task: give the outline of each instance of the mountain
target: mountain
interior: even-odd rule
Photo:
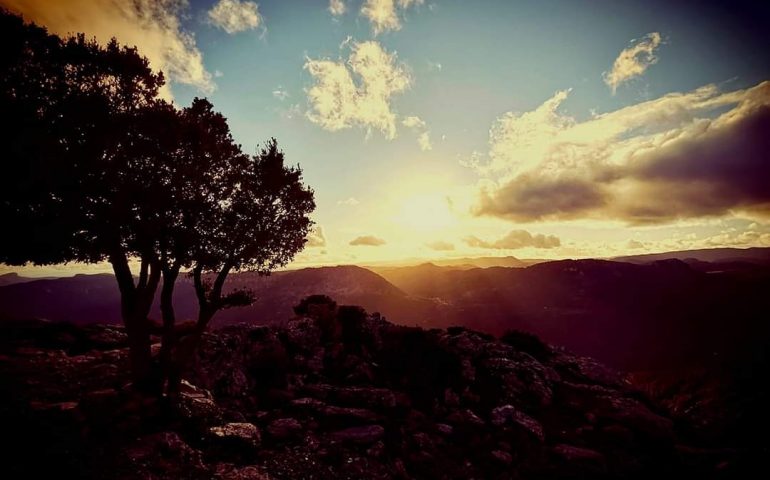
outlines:
[[[611,260],[633,263],[648,263],[660,260],[668,260],[673,259],[684,260],[696,260],[701,262],[720,263],[743,262],[770,266],[770,248],[752,247],[754,248],[721,248],[679,251],[616,257]]]
[[[451,312],[447,320],[498,335],[511,328],[532,332],[551,342],[600,359],[614,366],[635,370],[717,361],[723,356],[735,354],[749,344],[766,341],[768,337],[770,310],[770,269],[755,264],[751,269],[706,272],[679,260],[654,261],[646,265],[600,260],[566,260],[538,264],[525,268],[494,268],[461,270],[425,265],[415,269],[414,277],[384,271],[382,275],[409,294],[438,302]]]
[[[443,274],[447,272],[462,270],[469,270],[479,268],[472,265],[464,264],[453,266],[439,266],[434,263],[426,263],[415,266],[395,267],[368,267],[370,269],[401,289],[423,297],[430,297],[425,292],[430,290],[433,282],[440,278],[444,278]]]
[[[531,264],[540,262],[540,260],[525,260],[519,259],[513,256],[508,256],[504,257],[480,257],[458,258],[432,261],[439,266],[461,266],[466,268],[470,266],[481,268],[496,267],[513,267],[518,268],[527,266]]]
[[[435,302],[411,297],[375,273],[363,268],[354,266],[315,268],[278,272],[266,277],[251,273],[233,273],[228,277],[227,288],[250,288],[256,293],[257,301],[251,306],[218,312],[214,325],[248,322],[257,324],[290,317],[294,306],[303,298],[312,294],[323,294],[335,297],[340,303],[361,305],[370,310],[398,318],[405,323],[419,323],[437,309]],[[108,274],[94,275],[77,275],[73,277],[39,280],[0,287],[0,315],[7,318],[39,318],[83,324],[94,323],[120,323],[119,294],[114,277]],[[197,314],[197,302],[191,280],[183,276],[177,284],[174,300],[178,319],[194,319]],[[157,297],[152,315],[158,315]]]
[[[32,281],[39,280],[40,278],[25,277],[14,272],[9,273],[0,275],[0,287],[13,284],[24,283]]]
[[[471,268],[425,264],[412,267],[379,267],[376,273],[356,266],[322,267],[275,273],[267,277],[249,273],[230,275],[227,288],[248,287],[256,291],[257,301],[251,306],[218,312],[214,327],[244,322],[262,324],[291,317],[293,305],[310,294],[327,294],[343,304],[356,304],[402,324],[441,328],[459,325],[498,335],[512,329],[535,333],[547,341],[596,358],[615,367],[634,371],[717,363],[750,347],[765,344],[770,336],[770,268],[751,262],[714,263],[697,260],[654,260],[643,264],[601,260],[564,260],[537,264],[523,268]],[[43,318],[84,323],[119,323],[119,296],[112,275],[81,275],[70,278],[43,280],[0,287],[0,316],[14,318]],[[196,318],[197,305],[190,279],[181,279],[174,295],[179,320]],[[152,315],[158,317],[157,304]]]

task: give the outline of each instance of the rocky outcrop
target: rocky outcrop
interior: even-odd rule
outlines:
[[[3,342],[0,364],[7,385],[19,394],[15,405],[5,404],[3,422],[11,421],[10,411],[24,412],[15,419],[24,445],[51,444],[46,453],[67,444],[73,461],[59,472],[81,477],[266,479],[271,478],[640,478],[676,474],[707,475],[717,470],[732,471],[731,457],[703,454],[682,445],[673,422],[659,407],[629,385],[624,376],[592,361],[546,345],[531,335],[512,333],[500,339],[462,328],[426,330],[395,325],[355,307],[308,308],[282,327],[232,326],[206,335],[178,399],[135,398],[126,387],[125,355],[120,329],[91,327],[93,331],[36,345],[35,338],[48,338],[50,325],[38,326],[39,334],[16,335]],[[45,466],[22,453],[15,460],[27,474]]]

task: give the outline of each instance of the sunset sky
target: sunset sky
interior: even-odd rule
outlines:
[[[184,107],[196,96],[205,96],[228,118],[234,137],[248,152],[275,136],[291,163],[299,163],[316,194],[318,230],[293,266],[439,259],[449,257],[514,255],[523,258],[603,257],[659,251],[726,246],[770,246],[770,36],[768,8],[757,2],[724,2],[725,8],[702,2],[605,1],[315,0],[302,1],[176,0],[0,0],[0,4],[61,35],[79,32],[136,46],[171,81],[162,94]],[[25,270],[31,274],[51,274],[48,270]]]

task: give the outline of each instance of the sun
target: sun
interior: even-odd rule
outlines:
[[[423,231],[439,230],[450,226],[454,223],[455,219],[451,211],[449,201],[447,197],[440,193],[436,192],[434,193],[423,193],[408,197],[402,203],[399,214],[397,218],[402,225],[411,229]]]

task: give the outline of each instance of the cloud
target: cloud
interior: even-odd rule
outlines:
[[[426,124],[423,120],[416,116],[407,116],[402,120],[402,124],[409,128],[422,129],[426,128]]]
[[[341,16],[346,12],[347,8],[345,2],[342,0],[330,0],[328,9],[330,13],[334,16]]]
[[[209,10],[207,15],[210,23],[215,26],[222,29],[229,34],[233,34],[249,30],[256,29],[263,24],[263,19],[258,9],[258,4],[249,1],[231,0],[221,0]]]
[[[359,204],[360,203],[357,199],[353,197],[350,197],[344,200],[338,200],[337,203],[339,205],[354,206]]]
[[[633,239],[629,239],[627,243],[626,248],[631,249],[638,249],[645,248],[645,244],[639,241]]]
[[[327,242],[323,230],[323,229],[320,225],[313,228],[309,233],[307,237],[306,247],[325,247]]]
[[[428,151],[433,149],[432,144],[429,132],[423,132],[418,135],[418,145],[422,151]]]
[[[276,89],[272,91],[272,93],[273,97],[281,101],[283,101],[289,97],[290,95],[286,90],[286,89],[279,85]]]
[[[386,241],[380,238],[374,236],[368,235],[360,236],[350,241],[348,245],[355,246],[380,246],[386,244]]]
[[[731,246],[736,247],[759,246],[770,246],[770,232],[762,232],[754,230],[741,231],[743,232],[728,231],[724,231],[716,235],[705,238],[701,243],[706,247],[718,247]]]
[[[427,243],[426,246],[433,250],[440,251],[450,251],[455,250],[455,245],[449,242],[441,241],[434,241],[436,242]]]
[[[369,20],[375,36],[386,31],[393,31],[400,30],[402,25],[399,14],[413,5],[420,5],[424,3],[424,0],[365,0],[361,8],[360,14]]]
[[[311,108],[307,114],[309,120],[330,131],[337,131],[353,127],[365,128],[368,136],[373,129],[380,130],[389,140],[396,137],[396,116],[391,107],[391,97],[408,89],[412,81],[405,67],[397,63],[396,54],[385,51],[377,41],[368,41],[361,43],[352,43],[351,54],[346,62],[325,59],[317,60],[308,59],[304,67],[314,79],[314,84],[306,91]]]
[[[421,150],[425,151],[432,150],[432,145],[429,131],[426,122],[417,116],[407,116],[402,120],[402,124],[406,127],[409,128],[418,133],[417,140]]]
[[[213,92],[215,88],[212,76],[204,67],[202,54],[197,47],[193,34],[182,30],[180,19],[188,10],[188,3],[184,0],[75,0],[61,1],[39,0],[2,0],[3,6],[23,15],[25,19],[46,27],[54,33],[65,36],[80,32],[93,36],[102,44],[108,43],[113,36],[124,45],[137,46],[141,54],[148,58],[153,69],[163,71],[167,79],[174,82],[193,86],[207,94]],[[172,98],[168,84],[161,93],[165,98]]]
[[[520,114],[506,113],[491,128],[488,162],[471,164],[481,176],[474,213],[520,221],[595,218],[620,220],[629,224],[659,224],[687,218],[724,216],[740,211],[767,217],[770,213],[770,135],[770,81],[750,88],[722,93],[712,84],[686,93],[675,93],[610,112],[579,122],[558,112],[558,107],[570,92],[560,91],[533,111]]]
[[[525,230],[512,230],[502,237],[492,242],[485,241],[474,236],[469,236],[464,238],[464,242],[472,247],[490,249],[518,249],[528,247],[532,247],[542,249],[548,249],[561,246],[560,240],[557,236],[539,234],[533,235]]]
[[[652,32],[638,40],[632,41],[632,45],[621,51],[619,55],[614,62],[611,70],[603,74],[604,81],[611,89],[614,96],[618,86],[633,78],[641,75],[646,71],[648,67],[654,64],[658,61],[655,51],[661,43],[662,39],[661,34],[657,32]]]

